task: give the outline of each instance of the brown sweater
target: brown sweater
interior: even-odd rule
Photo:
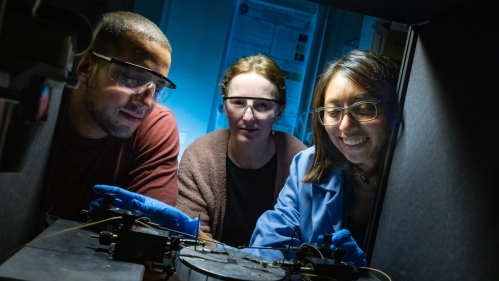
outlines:
[[[217,240],[221,240],[226,204],[226,162],[228,142],[230,133],[228,129],[221,129],[208,134],[196,140],[187,148],[182,156],[179,169],[179,195],[177,203],[177,207],[191,217],[200,217],[201,230]],[[277,171],[274,195],[274,204],[289,174],[289,167],[294,156],[300,151],[306,149],[306,146],[293,136],[277,131],[273,137],[275,142],[277,157]]]

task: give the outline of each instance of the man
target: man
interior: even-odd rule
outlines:
[[[71,220],[86,220],[81,209],[88,209],[89,203],[97,197],[92,189],[95,184],[107,184],[121,187],[130,191],[149,196],[170,205],[175,205],[178,193],[177,180],[177,158],[179,150],[178,129],[172,112],[165,107],[156,104],[157,98],[169,90],[175,89],[175,85],[167,78],[171,63],[171,47],[166,37],[156,25],[140,15],[128,12],[115,12],[104,15],[103,24],[90,50],[83,55],[77,64],[76,73],[79,79],[79,87],[72,92],[66,114],[63,119],[62,137],[57,142],[55,168],[52,172],[49,183],[49,193],[46,206],[47,214]]]

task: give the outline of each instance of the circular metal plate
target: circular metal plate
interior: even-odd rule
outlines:
[[[211,247],[197,247],[195,251],[193,246],[181,249],[179,258],[181,263],[176,273],[181,281],[196,281],[213,279],[218,280],[261,280],[276,281],[283,280],[285,276],[285,272],[281,268],[273,267],[262,262],[259,257],[243,252],[236,250]],[[194,275],[189,271],[195,271]],[[205,275],[204,277],[199,275]]]

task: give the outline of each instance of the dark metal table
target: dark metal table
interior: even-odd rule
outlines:
[[[96,249],[107,249],[98,243],[98,239],[93,239],[89,236],[96,233],[86,229],[79,229],[61,233],[36,241],[37,238],[46,236],[81,224],[77,222],[59,219],[53,224],[27,245],[0,266],[0,280],[53,281],[65,280],[78,281],[88,280],[119,281],[159,280],[162,276],[145,270],[144,265],[114,260],[104,251]],[[376,277],[369,273],[363,273],[358,281],[380,281]],[[176,275],[170,277],[170,281],[180,281]],[[184,281],[194,281],[192,280],[180,280]]]
[[[33,242],[23,248],[0,266],[0,280],[48,280],[52,281],[65,280],[99,280],[142,281],[144,273],[144,265],[118,261],[109,258],[109,253],[95,250],[105,248],[99,244],[98,239],[93,239],[89,236],[96,233],[85,229],[76,229]],[[44,231],[37,238],[80,225],[80,223],[66,220],[58,220]]]

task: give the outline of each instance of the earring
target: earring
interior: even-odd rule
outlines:
[[[275,133],[275,129],[273,126],[271,132],[273,136]]]

